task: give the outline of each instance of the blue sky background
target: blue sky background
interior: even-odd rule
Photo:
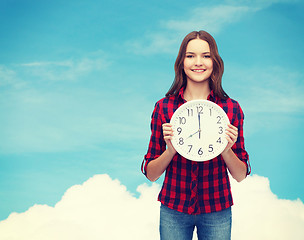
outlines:
[[[69,187],[83,182],[95,174],[107,173],[113,178],[118,178],[134,195],[138,185],[148,182],[140,172],[140,165],[147,148],[150,135],[150,118],[155,102],[164,96],[174,78],[173,66],[182,38],[192,30],[207,30],[214,36],[225,64],[223,80],[224,88],[232,98],[238,100],[245,114],[245,139],[252,167],[252,173],[269,178],[272,191],[280,198],[304,200],[304,191],[302,170],[304,166],[302,149],[304,97],[303,68],[304,16],[304,5],[302,1],[271,0],[267,1],[241,1],[237,0],[217,1],[126,1],[93,0],[81,1],[41,1],[1,0],[0,5],[0,214],[0,220],[6,219],[11,212],[23,212],[35,204],[46,204],[53,206]]]

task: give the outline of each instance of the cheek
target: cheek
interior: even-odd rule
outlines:
[[[205,66],[209,68],[209,69],[213,69],[213,61],[211,59],[205,63]]]
[[[188,62],[186,58],[183,63],[183,66],[184,70],[190,67],[188,66],[190,65],[189,62],[189,60]]]

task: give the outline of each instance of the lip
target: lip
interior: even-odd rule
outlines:
[[[193,69],[190,71],[197,73],[202,73],[206,71],[206,69]]]

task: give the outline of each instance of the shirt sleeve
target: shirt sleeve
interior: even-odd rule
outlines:
[[[166,144],[163,137],[162,128],[162,111],[160,105],[162,105],[158,102],[157,102],[153,111],[151,119],[151,135],[148,149],[147,153],[144,157],[141,168],[143,174],[146,175],[147,165],[148,167],[149,162],[155,159],[161,155],[165,150],[166,148]]]
[[[247,168],[247,174],[248,176],[251,172],[251,168],[249,160],[249,156],[246,150],[245,149],[244,134],[243,130],[244,118],[244,114],[239,104],[237,103],[236,109],[237,111],[236,112],[237,116],[236,116],[234,124],[238,129],[238,138],[236,142],[232,147],[232,149],[239,159],[246,164]]]

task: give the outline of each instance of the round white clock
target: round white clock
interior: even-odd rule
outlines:
[[[187,159],[195,161],[207,161],[212,159],[221,154],[227,145],[228,141],[227,142],[225,131],[229,121],[228,117],[223,109],[216,104],[208,100],[193,100],[185,103],[178,108],[174,113],[170,121],[172,125],[174,135],[171,140],[172,144],[178,153]]]

